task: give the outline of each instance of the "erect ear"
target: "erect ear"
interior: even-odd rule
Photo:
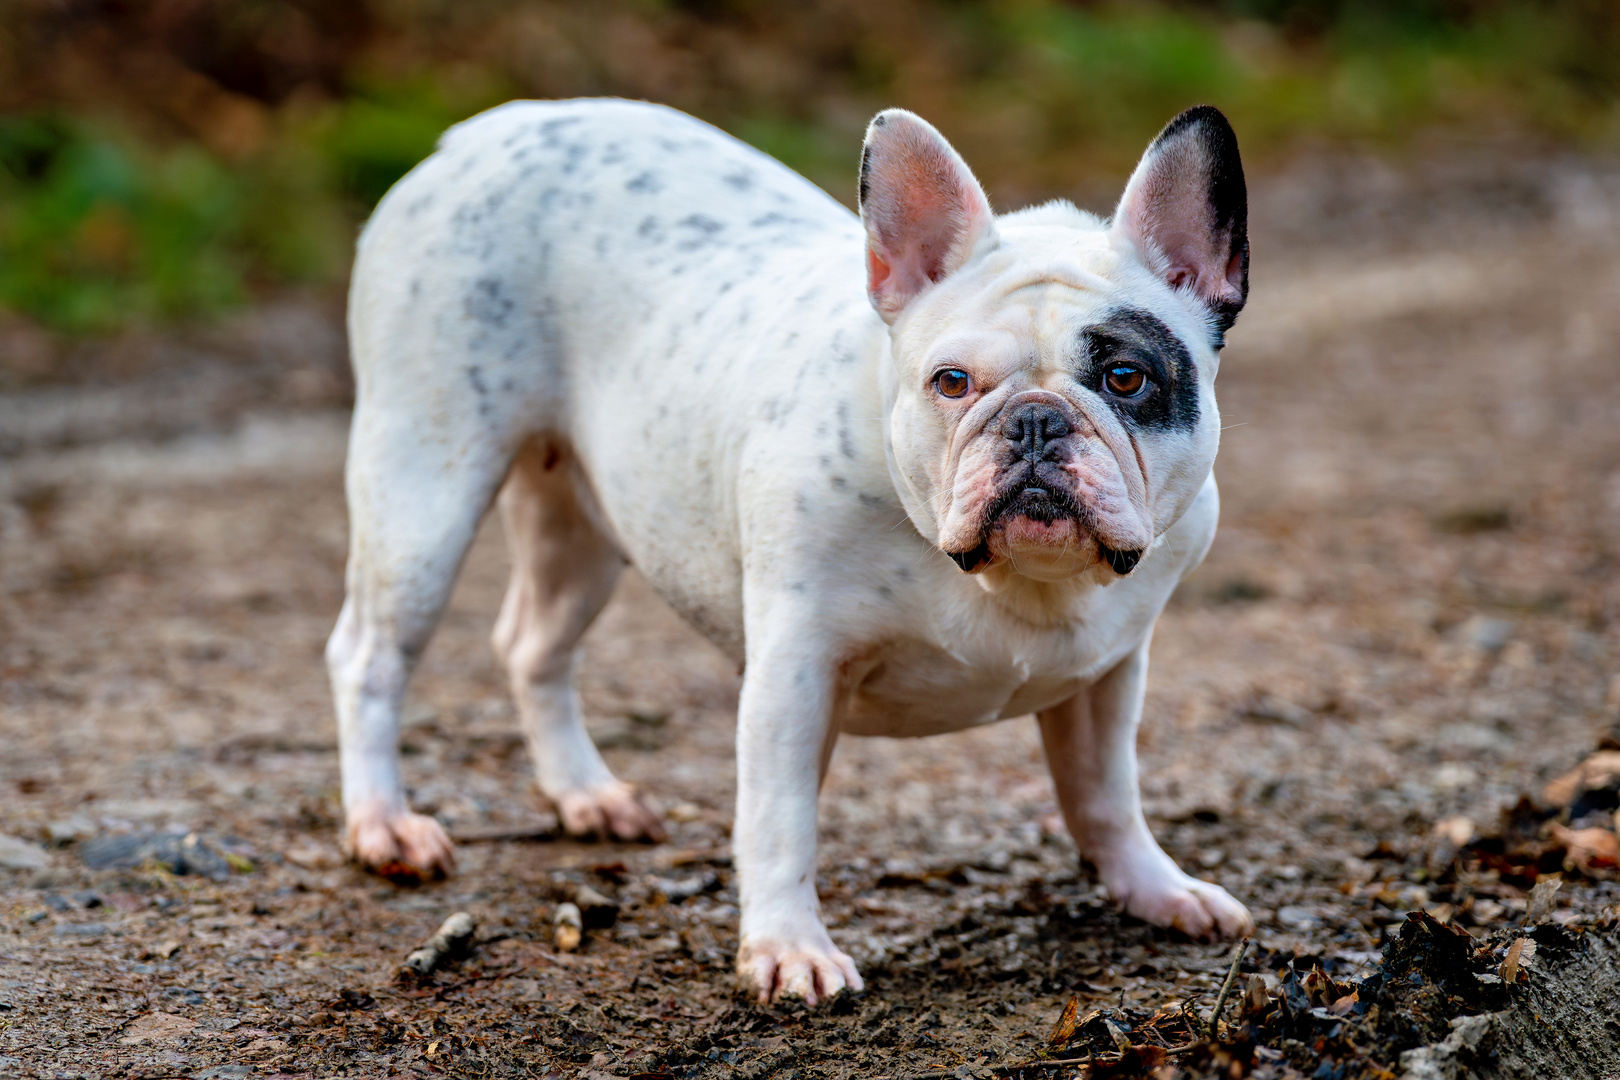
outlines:
[[[1127,184],[1114,218],[1113,229],[1131,242],[1145,263],[1173,287],[1190,291],[1213,313],[1218,331],[1229,329],[1247,299],[1249,259],[1246,186],[1235,133],[1225,116],[1213,106],[1197,106],[1174,118],[1153,141]]]
[[[868,292],[872,303],[887,322],[893,322],[905,305],[932,283],[938,282],[981,252],[994,248],[997,239],[988,199],[966,164],[935,128],[917,116],[900,108],[880,112],[868,127],[863,150],[859,190],[860,211],[867,237]]]

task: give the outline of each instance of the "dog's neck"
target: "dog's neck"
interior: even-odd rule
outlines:
[[[1080,623],[1084,608],[1097,591],[1118,580],[1100,561],[1080,574],[1057,581],[1043,581],[1019,574],[1010,562],[999,561],[973,576],[973,583],[985,593],[996,606],[1020,621],[1041,630]]]

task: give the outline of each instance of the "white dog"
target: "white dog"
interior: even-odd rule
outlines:
[[[782,164],[669,108],[614,100],[511,103],[460,125],[385,198],[361,238],[349,309],[357,398],[346,476],[352,531],[345,606],[327,651],[339,719],[348,847],[360,862],[450,870],[453,847],[439,824],[407,807],[396,750],[401,701],[480,519],[498,494],[515,566],[493,641],[511,679],[540,784],[571,832],[661,838],[659,819],[610,773],[586,733],[570,678],[577,645],[628,560],[681,615],[746,666],[739,711],[736,855],[741,903],[740,973],[763,1000],[791,994],[813,1003],[862,980],[821,923],[815,886],[818,788],[838,734],[921,736],[1036,713],[1068,829],[1129,913],[1194,935],[1243,933],[1250,917],[1223,889],[1185,875],[1153,840],[1140,808],[1135,749],[1153,623],[1177,583],[1202,560],[1217,525],[1215,379],[1222,338],[1247,296],[1246,191],[1235,138],[1223,115],[1206,106],[1181,114],[1156,138],[1130,181],[1111,225],[1061,202],[997,217],[967,166],[931,125],[900,109],[872,120],[861,161],[859,219]]]

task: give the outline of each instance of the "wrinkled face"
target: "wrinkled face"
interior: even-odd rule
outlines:
[[[903,498],[917,527],[970,573],[1005,564],[1020,575],[1041,580],[1067,579],[1091,570],[1104,580],[1130,572],[1149,547],[1189,506],[1212,466],[1220,428],[1213,395],[1215,357],[1206,324],[1168,288],[1124,262],[1102,229],[1075,214],[1073,223],[1002,224],[1000,247],[920,297],[895,325],[888,439]]]
[[[1203,106],[1181,115],[1154,141],[1130,182],[1111,224],[1058,203],[996,219],[966,165],[925,121],[894,109],[878,116],[868,133],[861,188],[871,300],[891,327],[891,356],[885,385],[888,452],[897,489],[915,526],[963,568],[991,583],[1011,574],[1042,581],[1088,578],[1104,583],[1128,574],[1194,501],[1213,465],[1220,429],[1213,388],[1221,340],[1247,296],[1246,196],[1234,136],[1220,113]]]

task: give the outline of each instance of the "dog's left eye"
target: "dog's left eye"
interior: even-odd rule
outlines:
[[[1147,376],[1141,369],[1126,365],[1119,365],[1109,369],[1104,379],[1106,387],[1111,394],[1124,398],[1130,398],[1138,396],[1144,392],[1148,384]]]
[[[971,378],[967,373],[957,369],[948,369],[939,373],[935,378],[935,384],[940,394],[945,397],[954,399],[963,397],[971,387]]]

